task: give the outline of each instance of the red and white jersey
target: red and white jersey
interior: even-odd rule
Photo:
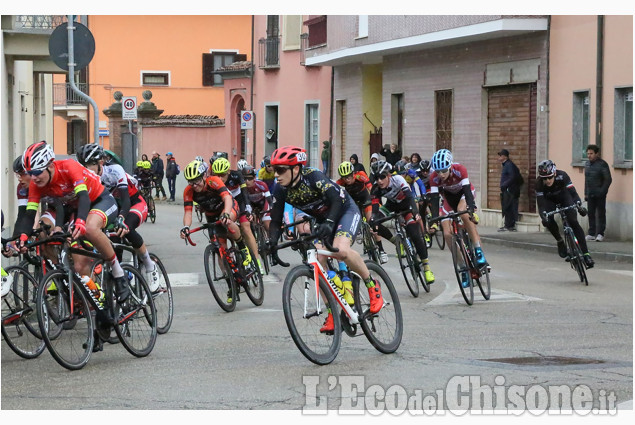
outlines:
[[[103,172],[101,176],[101,181],[107,190],[112,193],[114,197],[119,198],[118,191],[127,190],[130,198],[131,198],[138,193],[137,180],[132,176],[125,172],[122,166],[115,164],[103,166]]]
[[[450,168],[450,174],[447,179],[443,181],[435,170],[429,175],[430,191],[432,193],[442,193],[457,194],[463,191],[463,186],[469,184],[472,191],[474,190],[474,186],[470,183],[466,167],[458,163],[454,163]]]
[[[251,187],[247,187],[247,192],[248,190],[250,204],[253,206],[256,206],[260,208],[264,208],[265,202],[267,198],[271,196],[269,189],[266,183],[262,181],[258,180],[254,180],[254,185]]]

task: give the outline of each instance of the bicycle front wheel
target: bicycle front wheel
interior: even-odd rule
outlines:
[[[251,265],[247,268],[240,266],[241,273],[244,277],[242,284],[248,297],[254,305],[258,306],[262,305],[264,298],[264,288],[262,276],[254,260],[253,259]]]
[[[462,296],[468,305],[473,305],[474,295],[469,263],[463,242],[460,236],[454,235],[452,239],[452,244],[450,248],[452,255],[455,273]],[[462,284],[465,281],[467,285]]]
[[[43,279],[37,291],[36,308],[40,332],[49,351],[55,360],[62,366],[70,370],[77,370],[83,368],[87,363],[92,353],[94,338],[94,326],[88,301],[78,282],[73,282],[73,298],[71,302],[68,284],[68,273],[62,269],[50,271]]]
[[[223,310],[227,312],[233,312],[236,306],[237,289],[231,269],[227,261],[221,257],[212,244],[209,244],[206,248],[204,254],[204,263],[206,276],[208,284],[216,301]]]
[[[163,334],[167,333],[171,326],[174,312],[173,309],[173,296],[170,282],[168,274],[162,262],[154,253],[149,253],[150,257],[157,265],[161,273],[160,284],[160,288],[152,294],[156,310],[157,324],[157,331],[159,334]]]
[[[130,296],[123,304],[115,303],[115,330],[122,344],[129,353],[137,357],[144,357],[151,353],[156,341],[157,333],[156,310],[152,295],[146,282],[137,269],[128,264],[123,264],[124,275],[130,290]]]
[[[368,291],[361,278],[355,275],[353,282],[354,296],[356,307],[360,317],[360,324],[364,333],[371,344],[379,351],[386,354],[396,352],[401,342],[403,331],[403,318],[399,298],[390,278],[384,269],[376,263],[367,260],[365,262],[371,274],[379,283],[384,303],[382,309],[376,314],[370,314],[370,301]]]
[[[314,276],[311,268],[306,265],[300,265],[292,269],[285,279],[283,286],[282,301],[285,320],[293,341],[304,356],[313,363],[323,365],[331,363],[336,357],[340,349],[342,328],[336,302],[328,288],[327,283],[320,279],[319,286],[322,297],[316,297]],[[325,333],[319,332],[328,314],[328,308],[332,309],[334,328],[333,332]]]
[[[362,239],[364,248],[364,252],[367,254],[369,259],[378,263],[379,264],[380,260],[379,253],[379,249],[372,233],[370,230],[370,226],[364,221],[362,224]]]
[[[156,211],[154,198],[150,195],[147,202],[148,208],[148,216],[153,224],[154,222],[155,224],[156,216]]]
[[[565,239],[571,265],[576,271],[581,282],[584,282],[588,287],[588,282],[586,274],[586,270],[585,266],[583,262],[583,255],[573,233],[573,229],[567,228],[565,231]]]
[[[418,286],[413,263],[404,239],[400,236],[396,236],[395,241],[398,261],[405,281],[409,290],[414,297],[419,297],[419,286]]]
[[[22,358],[31,359],[38,357],[46,347],[39,330],[35,305],[38,285],[36,280],[26,269],[18,266],[6,267],[5,272],[14,279],[10,291],[2,300],[1,317],[2,317],[1,332],[4,339],[12,350]]]

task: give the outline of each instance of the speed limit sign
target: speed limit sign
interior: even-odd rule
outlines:
[[[128,97],[122,97],[122,119],[129,120],[137,120],[137,102],[135,96],[130,96]]]

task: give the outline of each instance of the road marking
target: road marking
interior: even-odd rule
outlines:
[[[199,279],[200,273],[171,273],[168,274],[170,281],[171,286],[193,286],[199,284]]]
[[[460,303],[465,303],[459,289],[456,281],[449,282],[446,280],[442,280],[445,287],[444,291],[438,296],[426,304],[431,305],[446,305]],[[489,301],[498,302],[536,301],[540,301],[542,299],[508,291],[497,289],[496,290],[492,289],[490,299]],[[474,288],[475,295],[474,293],[475,302],[478,300],[485,301],[482,297],[478,286]]]
[[[281,280],[278,278],[274,276],[270,275],[263,275],[263,283],[281,283]]]
[[[281,309],[261,308],[252,308],[254,309],[245,310],[245,311],[250,313],[269,312],[273,312],[277,313],[282,312],[284,311]]]

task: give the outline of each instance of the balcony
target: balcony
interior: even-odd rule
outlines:
[[[259,69],[276,69],[280,68],[280,37],[270,37],[266,38],[261,38],[259,41]]]
[[[53,89],[53,103],[55,107],[64,106],[71,106],[88,105],[87,101],[79,96],[76,92],[72,90],[70,83],[55,83]],[[87,94],[88,84],[84,83],[75,84],[80,91]]]
[[[51,34],[56,27],[67,21],[67,15],[8,15],[2,17],[2,30],[4,31],[24,33],[39,34]]]

